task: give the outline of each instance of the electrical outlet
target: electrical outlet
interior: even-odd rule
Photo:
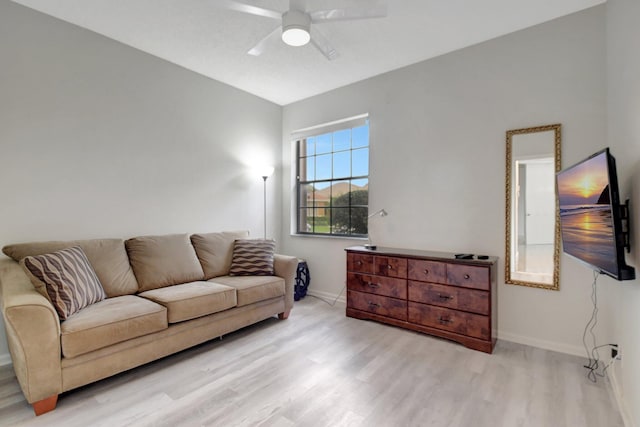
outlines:
[[[622,360],[622,356],[621,351],[618,345],[612,345],[611,348],[611,358],[617,360]]]

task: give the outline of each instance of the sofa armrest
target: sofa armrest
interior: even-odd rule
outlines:
[[[60,333],[60,323],[58,315],[49,300],[35,290],[29,279],[18,263],[12,260],[0,260],[0,297],[9,348],[16,376],[28,402],[33,403],[58,394],[62,392]]]
[[[284,278],[285,282],[285,311],[288,312],[293,307],[294,299],[294,288],[298,262],[296,257],[278,254],[274,254],[274,267],[275,275]]]

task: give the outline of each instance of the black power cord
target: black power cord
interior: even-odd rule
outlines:
[[[602,373],[598,372],[601,364],[598,349],[604,347],[612,347],[617,348],[617,344],[611,344],[597,345],[596,338],[594,330],[597,324],[598,319],[597,318],[598,311],[597,300],[597,279],[600,274],[600,272],[594,270],[593,276],[591,300],[592,300],[593,308],[591,317],[585,326],[583,334],[583,343],[588,359],[588,364],[583,366],[588,370],[587,374],[587,378],[591,381],[595,383],[598,377],[605,377],[606,370],[608,369],[613,362],[613,360],[608,364],[602,368]],[[590,351],[587,342],[587,331],[591,335],[593,346]]]
[[[342,294],[346,288],[346,286],[344,286],[341,290],[339,294],[337,295],[333,301],[334,302],[330,302],[322,298],[311,294],[308,294],[306,295],[317,299],[331,306],[332,307],[334,307],[337,301]]]

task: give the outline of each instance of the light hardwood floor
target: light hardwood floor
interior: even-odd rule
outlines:
[[[10,367],[0,368],[0,426],[195,426],[199,425],[228,426],[474,426],[614,427],[624,425],[602,378],[595,384],[586,379],[583,359],[499,340],[493,355],[467,349],[457,344],[398,328],[344,317],[344,308],[332,307],[310,296],[296,304],[289,320],[269,319],[259,324],[178,354],[62,395],[55,411],[36,418],[24,399]]]

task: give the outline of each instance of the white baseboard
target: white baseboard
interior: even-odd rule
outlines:
[[[622,391],[621,386],[617,378],[616,369],[609,369],[606,371],[609,382],[610,390],[615,400],[622,418],[625,427],[637,427],[630,415],[622,395]]]
[[[12,363],[11,359],[10,354],[6,353],[4,354],[0,354],[0,366],[11,365]]]
[[[506,332],[498,331],[498,339],[548,350],[586,358],[584,347],[565,344],[552,341],[542,340]]]

